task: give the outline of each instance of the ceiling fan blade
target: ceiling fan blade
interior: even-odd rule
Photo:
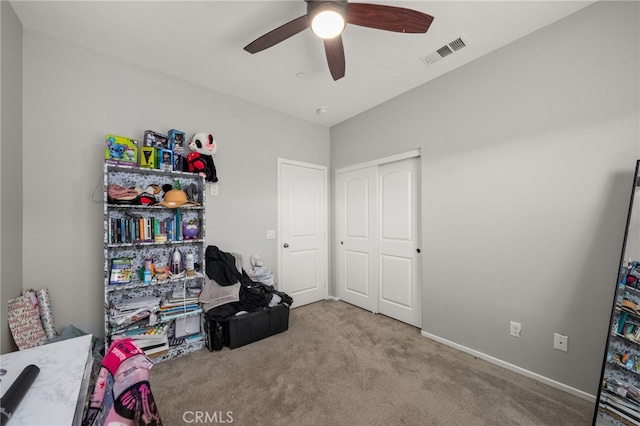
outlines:
[[[303,15],[269,32],[258,38],[243,48],[251,54],[259,52],[275,45],[300,32],[309,27],[309,20],[307,15]]]
[[[347,23],[351,24],[383,30],[389,31],[409,33],[425,33],[429,28],[434,18],[428,14],[410,9],[393,6],[363,3],[348,3]]]
[[[345,57],[343,44],[341,36],[339,35],[331,39],[325,39],[324,41],[325,51],[330,71],[334,81],[335,81],[345,76]]]

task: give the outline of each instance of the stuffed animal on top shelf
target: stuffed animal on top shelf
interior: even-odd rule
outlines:
[[[217,182],[218,180],[216,168],[213,159],[213,157],[217,151],[217,143],[211,134],[205,133],[195,133],[189,142],[188,146],[191,152],[186,156],[187,170],[190,172],[199,174],[204,177],[206,181]]]

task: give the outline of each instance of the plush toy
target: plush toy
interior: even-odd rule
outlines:
[[[199,223],[196,219],[192,219],[183,222],[183,240],[193,239],[197,239],[199,234]]]
[[[204,177],[206,181],[217,182],[218,180],[216,169],[213,158],[217,150],[217,143],[211,134],[205,133],[195,133],[189,142],[188,146],[191,152],[186,156],[187,170],[190,172],[199,174]]]

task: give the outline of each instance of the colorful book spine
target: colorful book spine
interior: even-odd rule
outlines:
[[[174,221],[174,240],[176,241],[180,241],[182,237],[181,236],[181,232],[179,224],[181,223],[181,213],[180,209],[176,209]]]

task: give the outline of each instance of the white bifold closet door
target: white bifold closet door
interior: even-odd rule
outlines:
[[[373,312],[383,314],[415,326],[421,327],[421,300],[419,238],[419,158],[413,157],[383,164],[338,171],[337,225],[338,247],[338,295],[340,299]]]

